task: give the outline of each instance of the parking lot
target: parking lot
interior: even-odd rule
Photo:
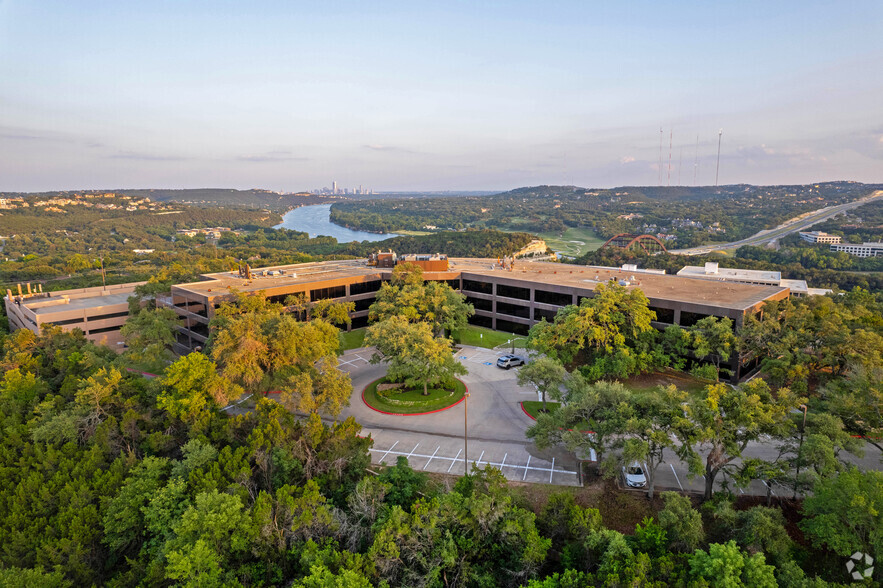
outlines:
[[[428,472],[462,474],[465,467],[494,465],[511,481],[549,483],[561,485],[580,485],[576,460],[572,454],[560,448],[540,450],[525,437],[525,430],[534,422],[521,411],[519,402],[538,398],[534,387],[520,387],[516,381],[517,369],[503,370],[496,367],[496,359],[512,350],[496,351],[482,348],[462,347],[455,356],[470,372],[461,378],[469,389],[468,408],[468,463],[464,433],[467,404],[462,403],[442,412],[426,415],[385,415],[367,407],[361,399],[361,392],[367,384],[385,373],[384,365],[370,365],[371,350],[354,350],[341,357],[340,366],[352,376],[354,391],[350,406],[340,416],[352,416],[364,426],[363,434],[370,434],[375,443],[371,451],[373,463],[394,464],[399,455],[406,457],[415,470]]]
[[[578,463],[573,454],[560,447],[539,450],[524,434],[533,421],[520,409],[519,402],[538,399],[534,387],[523,387],[516,384],[517,369],[505,370],[496,367],[496,359],[512,350],[492,350],[465,346],[456,352],[457,358],[470,372],[460,379],[468,386],[468,464],[480,467],[490,464],[500,469],[507,479],[514,481],[579,486]],[[366,385],[385,374],[385,365],[370,365],[371,349],[349,351],[340,358],[340,368],[351,375],[354,391],[350,404],[342,413],[341,417],[353,416],[363,427],[363,434],[371,436],[374,442],[371,452],[373,464],[394,464],[398,456],[405,456],[415,470],[440,473],[462,474],[467,460],[464,438],[464,422],[467,405],[463,402],[442,412],[425,415],[386,415],[371,409],[362,401],[361,393]],[[689,478],[686,465],[672,452],[666,451],[666,461],[656,471],[656,486],[659,491],[667,489],[702,493],[705,480],[700,476]],[[775,444],[762,441],[749,444],[745,456],[774,459],[777,452]],[[880,469],[880,451],[869,446],[864,457],[848,459],[865,469]],[[746,488],[732,490],[738,494],[766,495],[767,488],[764,481],[755,480]],[[773,483],[773,497],[791,497],[792,489]],[[719,474],[715,488],[720,490],[725,476]]]

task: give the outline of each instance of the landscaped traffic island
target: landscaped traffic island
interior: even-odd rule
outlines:
[[[381,378],[367,385],[362,394],[362,398],[366,405],[375,410],[386,414],[415,415],[442,411],[455,405],[462,401],[467,390],[466,386],[459,380],[454,380],[454,388],[428,388],[429,395],[424,395],[424,387],[409,388],[388,382],[386,378]]]

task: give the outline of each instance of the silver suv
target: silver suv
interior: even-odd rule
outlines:
[[[514,366],[520,366],[525,364],[523,358],[514,355],[508,354],[500,357],[497,362],[497,367],[504,369],[509,369]]]

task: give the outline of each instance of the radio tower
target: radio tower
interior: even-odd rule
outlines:
[[[658,183],[661,187],[662,179],[662,156],[663,134],[663,130],[660,126],[660,140],[659,149],[658,172]]]
[[[670,129],[670,143],[669,150],[668,173],[667,184],[670,188],[671,173],[672,153],[673,129]]]
[[[694,157],[694,161],[693,186],[695,187],[697,179],[698,167],[698,155],[699,139],[699,135],[697,134],[695,154]]]
[[[719,171],[720,153],[721,145],[722,131],[722,127],[719,131],[719,140],[717,157],[716,172],[715,183],[715,187],[718,187]]]

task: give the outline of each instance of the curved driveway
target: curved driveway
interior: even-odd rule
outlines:
[[[510,480],[571,485],[577,484],[576,463],[572,454],[561,449],[540,451],[525,436],[525,430],[534,422],[520,409],[519,402],[538,398],[533,387],[520,387],[516,381],[517,369],[503,370],[495,366],[496,358],[505,353],[481,348],[464,347],[455,355],[470,373],[460,378],[468,387],[470,395],[468,402],[469,462],[482,467],[488,462],[499,468]],[[394,463],[399,454],[408,457],[410,465],[418,470],[462,474],[464,466],[464,421],[466,402],[444,411],[427,415],[398,416],[380,413],[366,406],[360,395],[367,384],[385,374],[385,365],[369,365],[372,349],[361,349],[348,352],[340,358],[341,368],[351,375],[354,392],[349,406],[342,411],[341,417],[354,417],[374,440],[371,459],[376,463]]]

